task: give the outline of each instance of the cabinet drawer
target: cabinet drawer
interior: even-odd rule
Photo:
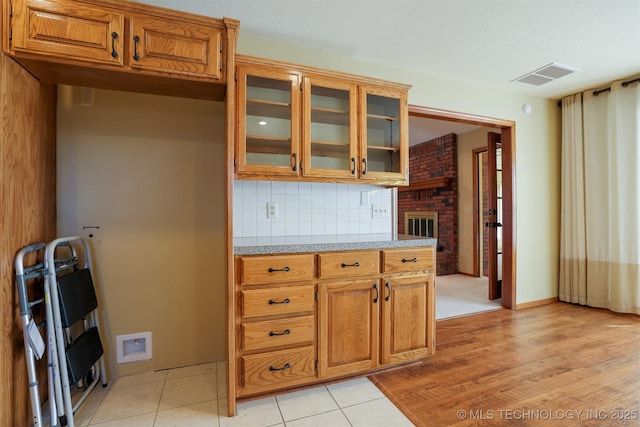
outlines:
[[[379,251],[344,251],[346,252],[326,253],[322,253],[318,255],[318,263],[319,277],[324,279],[329,278],[339,278],[353,276],[376,275],[379,271]]]
[[[279,383],[293,381],[305,378],[311,378],[315,377],[315,358],[313,346],[304,347],[245,356],[242,357],[242,378],[246,389],[257,388],[264,386],[269,386]]]
[[[280,283],[290,281],[310,280],[314,277],[313,264],[314,254],[304,254],[302,255],[295,255],[255,257],[242,257],[240,263],[241,283],[248,284],[259,284]]]
[[[242,328],[242,345],[244,350],[254,350],[286,345],[298,344],[313,341],[315,337],[314,324],[314,319],[312,315],[292,318],[248,323],[243,323]]]
[[[277,315],[309,311],[312,311],[314,307],[314,286],[310,285],[304,286],[280,287],[265,289],[246,290],[242,291],[242,313],[245,318],[261,316]]]
[[[383,272],[388,273],[422,271],[429,271],[433,272],[435,268],[435,247],[423,247],[421,248],[399,249],[383,251]]]

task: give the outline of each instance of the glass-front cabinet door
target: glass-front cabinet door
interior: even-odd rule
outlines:
[[[360,91],[361,131],[360,136],[361,140],[360,147],[361,154],[360,165],[360,179],[383,181],[389,184],[404,185],[408,184],[408,110],[407,91],[398,90],[374,86],[362,85]]]
[[[302,175],[332,178],[354,179],[358,178],[357,129],[357,84],[344,79],[335,79],[310,76],[305,76],[303,83],[303,131],[304,161],[302,167]]]
[[[260,175],[277,175],[298,176],[300,169],[300,75],[267,67],[251,65],[238,65],[238,92],[237,103],[238,107],[237,146],[237,172]]]

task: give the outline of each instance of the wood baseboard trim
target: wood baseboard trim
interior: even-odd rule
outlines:
[[[553,297],[551,298],[550,298],[539,300],[518,304],[516,306],[516,310],[541,306],[558,302],[558,297]]]

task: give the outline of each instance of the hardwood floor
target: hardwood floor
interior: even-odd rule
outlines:
[[[640,425],[640,317],[618,314],[604,310],[559,303],[516,311],[502,310],[436,322],[436,355],[419,364],[370,376],[371,380],[418,426],[485,425]]]

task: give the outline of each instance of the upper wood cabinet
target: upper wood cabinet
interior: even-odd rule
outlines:
[[[298,73],[270,69],[266,67],[238,63],[237,70],[238,85],[237,110],[238,133],[236,141],[236,172],[259,175],[276,175],[294,177],[299,174],[299,164],[302,155],[300,145],[300,77]]]
[[[304,162],[302,166],[302,174],[306,176],[328,177],[355,180],[357,176],[357,160],[358,156],[357,145],[357,85],[353,81],[310,75],[303,77],[303,122]]]
[[[237,57],[238,123],[236,150],[236,177],[248,179],[290,179],[294,177],[298,180],[348,183],[366,179],[368,183],[392,186],[408,184],[408,112],[407,97],[409,86],[356,76],[247,57]]]
[[[224,98],[225,68],[229,50],[234,50],[239,22],[234,20],[210,18],[138,3],[113,0],[6,0],[5,17],[11,29],[5,31],[4,50],[44,82],[184,96],[208,99]]]
[[[361,179],[377,181],[394,181],[408,175],[408,108],[407,91],[388,88],[380,86],[364,85],[360,89],[360,114],[361,144],[360,150],[361,156]]]
[[[222,62],[223,32],[221,28],[216,26],[206,26],[181,21],[178,26],[174,20],[136,14],[131,16],[130,21],[131,32],[128,38],[129,50],[128,64],[133,68],[173,73],[185,76],[203,77],[218,80],[222,79]]]
[[[123,13],[98,6],[74,1],[34,0],[11,0],[10,5],[11,41],[10,48],[15,54],[24,53],[40,54],[52,59],[57,57],[69,60],[86,61],[122,66],[124,62],[124,38],[125,18]]]

